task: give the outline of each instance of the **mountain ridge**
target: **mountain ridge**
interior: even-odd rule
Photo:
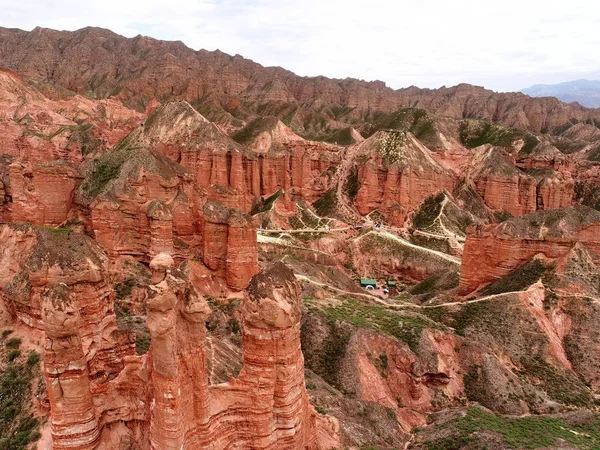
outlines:
[[[535,97],[550,96],[555,97],[567,103],[576,102],[585,107],[592,108],[600,108],[600,80],[579,79],[553,84],[536,84],[521,90],[524,93]]]
[[[197,106],[213,93],[221,96],[220,104],[208,106],[232,114],[245,123],[248,115],[259,115],[258,107],[272,104],[282,110],[287,106],[286,114],[295,114],[296,110],[318,116],[323,105],[338,105],[353,109],[343,118],[346,123],[363,123],[365,111],[389,112],[406,107],[419,107],[447,117],[484,119],[537,132],[561,126],[573,119],[577,121],[600,121],[600,112],[577,105],[565,104],[554,98],[531,98],[522,93],[500,93],[463,83],[449,88],[427,89],[412,87],[394,90],[381,81],[364,81],[351,78],[303,77],[280,67],[267,67],[238,55],[232,56],[220,51],[194,50],[179,41],[164,41],[142,36],[126,38],[106,29],[89,27],[72,32],[37,27],[30,32],[0,27],[0,66],[13,70],[32,82],[38,83],[45,95],[63,97],[71,92],[94,98],[117,97],[127,105],[142,112],[153,97],[160,101],[185,100]],[[330,124],[335,130],[343,127],[339,124]]]

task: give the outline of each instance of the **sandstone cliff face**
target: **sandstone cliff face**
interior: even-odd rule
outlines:
[[[292,199],[301,199],[312,203],[324,194],[327,190],[331,188],[334,171],[341,161],[341,148],[327,143],[308,141],[298,136],[282,122],[275,117],[269,116],[256,119],[232,136],[250,149],[256,156],[258,163],[258,175],[262,181],[261,194],[269,195],[281,189],[288,194],[283,203]],[[287,205],[287,210],[295,210],[293,203]]]
[[[514,216],[518,216],[536,211],[536,183],[534,179],[515,167],[507,154],[501,149],[486,145],[478,149],[475,154],[471,165],[467,173],[467,178],[472,181],[478,194],[484,201],[488,207],[494,210],[505,211]]]
[[[417,208],[426,198],[443,189],[451,190],[454,182],[452,173],[433,159],[430,154],[431,152],[409,133],[393,132],[379,132],[359,145],[353,152],[358,168],[358,181],[360,185],[355,201],[358,211],[364,216],[377,208],[392,225],[402,226],[408,214]]]
[[[241,290],[245,288],[250,280],[258,271],[257,241],[255,224],[239,210],[232,209],[213,201],[208,201],[203,208],[204,232],[204,246],[203,259],[206,266],[224,277],[230,287],[236,290]]]
[[[77,193],[77,209],[73,213],[86,224],[101,245],[105,247],[111,256],[130,255],[149,262],[151,255],[161,252],[170,252],[174,257],[182,258],[192,254],[201,241],[200,209],[205,199],[194,184],[192,175],[179,165],[159,154],[148,150],[123,147],[114,149],[92,164]]]
[[[0,223],[17,222],[26,222],[40,225],[57,226],[66,221],[73,203],[73,194],[83,178],[76,167],[63,161],[36,164],[22,163],[16,161],[4,166],[5,180],[3,184],[2,194],[3,212],[0,216]]]
[[[352,358],[347,367],[353,367],[355,372],[350,376],[358,382],[355,387],[360,398],[377,403],[389,408],[394,408],[399,422],[405,431],[409,431],[414,427],[426,424],[425,414],[436,409],[433,404],[455,401],[458,397],[464,394],[463,382],[460,367],[460,359],[456,349],[459,341],[454,336],[433,330],[424,330],[419,343],[419,355],[415,354],[405,345],[390,337],[360,330],[350,342],[347,358]]]
[[[574,206],[566,208],[538,212],[509,220],[500,224],[470,227],[464,249],[462,262],[459,293],[467,294],[484,284],[504,276],[522,265],[533,256],[542,253],[546,258],[554,259],[564,256],[578,243],[583,244],[590,252],[595,261],[600,257],[600,213],[584,206]]]
[[[186,102],[171,102],[155,110],[142,127],[135,130],[128,138],[129,144],[145,146],[163,154],[190,170],[195,176],[196,182],[207,191],[207,197],[231,207],[236,207],[248,212],[257,198],[270,196],[281,189],[285,192],[284,198],[277,205],[283,212],[296,210],[293,199],[302,199],[312,202],[321,196],[331,185],[331,170],[339,161],[339,148],[331,145],[307,141],[297,136],[282,123],[273,118],[260,119],[233,136],[246,146],[246,149],[221,132],[217,126],[203,117]]]
[[[118,403],[103,404],[102,394],[108,382],[119,374],[124,366],[124,358],[134,353],[133,343],[128,335],[117,330],[111,290],[107,282],[108,260],[98,245],[86,236],[78,233],[60,233],[27,225],[5,225],[0,228],[0,236],[5,246],[0,267],[0,292],[2,300],[17,322],[45,332],[44,359],[44,372],[51,412],[50,421],[55,449],[95,449],[100,441],[101,423],[110,420],[103,414],[107,411],[124,407]]]

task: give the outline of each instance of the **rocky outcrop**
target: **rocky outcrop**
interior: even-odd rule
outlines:
[[[452,189],[454,178],[451,172],[432,158],[429,150],[425,147],[410,133],[388,131],[377,133],[362,143],[352,152],[355,156],[355,164],[358,164],[358,180],[360,187],[354,202],[360,214],[364,215],[378,209],[392,225],[402,226],[408,214],[416,209],[426,198],[443,189]]]
[[[455,400],[464,393],[463,382],[460,367],[460,360],[457,350],[457,339],[452,335],[434,330],[425,330],[419,341],[419,348],[416,354],[392,337],[359,330],[350,343],[346,358],[352,359],[348,366],[356,368],[351,378],[357,380],[356,388],[360,397],[365,400],[374,402],[395,410],[399,422],[405,431],[410,431],[413,427],[425,424],[425,413],[435,410],[438,404]]]
[[[319,449],[316,414],[309,404],[304,385],[303,357],[300,348],[300,288],[291,270],[280,262],[267,268],[253,279],[244,297],[242,308],[244,364],[239,377],[224,384],[208,386],[206,346],[197,344],[206,340],[205,322],[210,311],[205,300],[167,270],[165,278],[153,287],[154,294],[148,302],[148,323],[152,336],[152,345],[149,358],[149,373],[151,404],[149,431],[150,448],[159,449],[199,448],[222,449],[235,447],[270,449],[282,448],[299,449]]]
[[[0,153],[10,155],[27,163],[46,163],[58,160],[64,160],[76,164],[95,154],[100,153],[114,145],[134,128],[142,120],[142,115],[124,106],[117,100],[103,100],[97,102],[78,96],[59,101],[50,100],[14,73],[0,68],[0,126],[3,132],[0,138]]]
[[[278,448],[328,450],[339,445],[334,419],[319,418],[309,403],[304,384],[303,358],[300,346],[301,299],[299,283],[290,269],[281,263],[270,265],[252,279],[242,303],[243,367],[239,377],[227,383],[211,386],[208,382],[206,342],[206,320],[211,311],[204,298],[190,285],[185,274],[174,267],[174,259],[163,253],[154,258],[149,265],[153,273],[147,305],[147,324],[152,338],[149,354],[134,357],[130,334],[117,330],[111,290],[107,283],[107,258],[90,238],[80,233],[61,233],[25,225],[3,225],[0,230],[3,246],[0,269],[0,292],[2,301],[17,321],[45,332],[44,371],[50,407],[50,422],[54,448],[59,450],[131,447],[160,449],[203,448],[216,450],[236,447],[270,449]]]
[[[205,199],[202,192],[194,185],[192,175],[182,167],[160,154],[140,148],[119,147],[104,155],[93,163],[77,192],[77,216],[95,236],[98,242],[108,250],[110,256],[131,255],[148,262],[153,254],[166,251],[179,258],[188,257],[200,245],[202,237],[200,221],[200,210]]]
[[[73,195],[83,177],[75,166],[70,163],[59,161],[48,163],[32,164],[15,161],[5,166],[5,180],[3,184],[2,200],[4,212],[0,217],[0,223],[17,222],[26,222],[39,225],[58,226],[68,219],[69,212],[73,204]]]
[[[504,150],[489,145],[485,145],[477,149],[467,173],[467,177],[473,184],[477,193],[491,210],[505,211],[514,216],[518,216],[536,211],[536,183],[534,179],[515,167]]]
[[[100,439],[101,424],[111,420],[106,415],[108,410],[119,410],[125,407],[121,402],[105,404],[106,383],[115,378],[124,368],[124,360],[135,352],[129,334],[117,331],[111,290],[107,282],[108,260],[99,246],[87,236],[79,233],[59,232],[27,225],[2,225],[0,229],[0,236],[3,248],[0,264],[0,298],[15,320],[45,333],[44,356],[44,373],[50,407],[50,422],[55,449],[96,449]]]
[[[245,288],[250,280],[258,271],[258,264],[256,226],[249,217],[245,215],[239,210],[230,208],[213,201],[209,201],[204,206],[203,212],[204,228],[204,244],[203,259],[206,266],[224,277],[227,281],[228,286],[236,290],[241,290]]]
[[[543,211],[508,220],[500,224],[473,226],[469,228],[462,259],[459,293],[466,294],[483,285],[510,273],[535,255],[542,254],[547,258],[554,259],[564,256],[579,242],[586,247],[596,262],[600,259],[600,213],[584,206],[574,206],[566,208]]]
[[[546,210],[567,207],[573,204],[574,190],[574,181],[570,171],[556,171],[549,168],[544,169],[529,169],[527,173],[537,181],[536,190],[536,206],[538,210]]]
[[[186,102],[171,102],[160,107],[151,114],[142,127],[135,130],[127,139],[129,145],[147,147],[163,154],[191,171],[195,176],[196,182],[207,191],[208,198],[248,212],[257,198],[270,196],[280,190],[285,192],[284,198],[277,205],[283,212],[295,210],[293,199],[302,199],[311,202],[317,199],[331,186],[331,170],[339,161],[339,148],[332,145],[306,141],[295,134],[282,123],[273,117],[256,120],[240,131],[233,135],[245,148],[220,131],[218,127],[198,113]]]

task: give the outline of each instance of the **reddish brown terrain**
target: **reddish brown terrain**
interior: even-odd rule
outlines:
[[[0,28],[0,449],[293,449],[419,449],[600,448],[600,333],[600,112],[553,99],[490,91],[467,85],[438,89],[389,89],[381,82],[299,77],[280,68],[266,68],[246,59],[140,36],[128,39],[95,27],[68,33],[39,28],[30,32]],[[360,285],[374,281],[374,290]]]

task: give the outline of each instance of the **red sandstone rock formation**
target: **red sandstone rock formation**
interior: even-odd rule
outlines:
[[[600,259],[600,212],[580,205],[566,208],[538,212],[513,219],[494,225],[470,227],[463,254],[459,291],[463,295],[507,274],[519,267],[535,255],[542,254],[547,258],[554,259],[564,256],[579,242],[586,247],[597,263]]]
[[[257,198],[270,196],[281,189],[286,194],[276,205],[282,212],[295,211],[294,199],[302,199],[312,202],[321,196],[331,185],[331,170],[339,161],[339,148],[328,144],[304,141],[275,118],[258,119],[235,136],[243,136],[238,139],[249,147],[248,151],[220,131],[214,123],[208,121],[186,102],[171,102],[156,109],[141,127],[136,129],[127,139],[128,145],[148,147],[163,154],[190,170],[195,176],[196,182],[207,191],[208,198],[248,212]]]
[[[432,403],[436,403],[442,398],[446,401],[457,398],[462,395],[464,390],[460,367],[459,355],[456,351],[457,341],[455,337],[449,334],[433,330],[424,331],[419,341],[419,356],[412,352],[407,346],[388,336],[360,330],[350,343],[349,352],[353,360],[350,364],[354,371],[352,378],[358,380],[357,391],[359,398],[377,403],[389,408],[394,408],[399,422],[405,431],[410,431],[413,427],[425,424],[425,413],[436,410]],[[386,362],[386,366],[382,367],[381,358]]]
[[[269,267],[254,278],[249,287],[242,306],[244,349],[244,365],[239,377],[225,384],[208,386],[205,346],[196,344],[205,340],[205,321],[209,311],[206,301],[185,289],[185,284],[168,274],[155,288],[156,294],[149,302],[149,325],[152,335],[149,372],[153,399],[149,429],[150,448],[159,449],[199,448],[222,449],[230,447],[272,449],[318,449],[316,412],[310,407],[304,386],[303,358],[300,349],[300,297],[299,286],[292,272],[280,263]]]
[[[0,69],[0,126],[3,132],[0,138],[0,153],[10,155],[29,163],[49,162],[60,159],[79,164],[88,156],[102,151],[115,144],[138,124],[142,115],[125,107],[118,100],[108,100],[96,102],[78,96],[58,102],[50,100],[29,85],[15,73]]]
[[[233,135],[240,142],[245,145],[256,155],[259,162],[259,175],[262,180],[261,194],[269,195],[281,189],[288,195],[284,198],[289,204],[292,199],[301,199],[312,203],[332,187],[332,171],[341,161],[340,148],[334,145],[318,142],[308,141],[298,136],[282,122],[275,117],[270,116],[256,119],[249,124],[243,129]],[[295,210],[293,203],[287,205],[287,210]]]
[[[252,279],[242,305],[244,364],[240,377],[225,384],[210,386],[208,382],[205,323],[210,311],[207,303],[174,267],[171,256],[161,254],[152,260],[153,283],[147,305],[147,324],[152,336],[150,352],[144,356],[134,356],[131,341],[126,333],[117,331],[111,292],[107,284],[107,258],[90,238],[80,233],[60,233],[24,225],[3,225],[0,229],[4,249],[0,256],[0,291],[2,301],[17,320],[45,332],[44,370],[50,406],[50,419],[54,448],[58,450],[77,449],[115,448],[125,445],[156,449],[204,448],[217,450],[235,447],[270,449],[280,448],[326,450],[340,446],[334,419],[319,418],[309,403],[304,384],[303,358],[300,347],[300,287],[291,270],[281,263],[273,264]]]
[[[358,211],[364,216],[377,208],[393,225],[402,226],[407,215],[419,206],[427,197],[443,189],[452,189],[454,178],[451,172],[434,160],[427,149],[411,133],[393,132],[379,132],[357,146],[353,153],[358,166],[358,179],[360,186],[355,202]]]
[[[0,223],[17,222],[27,222],[39,225],[57,226],[66,221],[73,202],[73,194],[83,177],[74,165],[63,161],[47,163],[32,164],[16,161],[0,168],[0,173],[3,169],[5,174],[1,195],[2,199],[0,209]]]
[[[536,183],[534,179],[514,166],[508,156],[502,149],[486,145],[477,149],[470,167],[467,173],[467,177],[474,185],[477,192],[489,208],[494,210],[505,211],[514,216],[518,216],[536,211]]]
[[[123,370],[124,362],[134,351],[133,344],[128,334],[117,331],[111,290],[107,282],[108,259],[96,243],[84,234],[58,232],[26,225],[2,225],[0,229],[0,240],[3,244],[3,251],[0,257],[0,297],[17,322],[45,332],[44,361],[44,372],[50,405],[50,421],[55,450],[98,448],[101,425],[112,421],[111,414],[126,407],[122,402],[106,402],[107,384]]]
[[[239,210],[233,209],[213,201],[209,201],[203,207],[204,232],[204,245],[203,260],[207,267],[226,278],[228,286],[236,290],[241,290],[245,288],[250,280],[258,271],[257,241],[255,224]]]
[[[187,170],[160,154],[140,148],[119,147],[109,152],[91,165],[85,178],[77,192],[78,211],[74,212],[94,234],[99,243],[107,248],[111,256],[132,255],[148,262],[153,254],[166,251],[177,257],[182,258],[192,254],[201,242],[202,233],[200,221],[200,210],[205,199],[202,193],[193,182],[193,177]]]

